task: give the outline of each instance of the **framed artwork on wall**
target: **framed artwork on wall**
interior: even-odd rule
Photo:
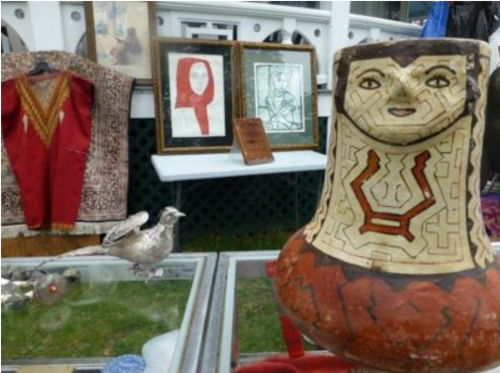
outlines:
[[[241,117],[256,117],[261,119],[270,143],[273,150],[286,150],[313,149],[319,147],[317,104],[316,64],[316,54],[314,46],[272,44],[268,43],[240,43],[239,53],[240,69],[240,91],[241,109],[239,113]]]
[[[189,39],[157,38],[155,53],[155,74],[157,135],[158,153],[196,153],[229,151],[233,141],[232,123],[236,113],[235,64],[235,43],[219,41],[215,42]]]
[[[139,85],[151,85],[153,81],[152,61],[153,57],[152,38],[156,33],[156,2],[140,1],[127,2],[123,1],[85,1],[85,8],[87,31],[88,54],[90,59],[100,64],[136,78]]]

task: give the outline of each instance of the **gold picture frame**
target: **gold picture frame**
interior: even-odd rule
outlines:
[[[102,1],[98,2],[90,1],[84,1],[87,33],[88,58],[107,67],[113,68],[120,72],[135,78],[137,85],[153,85],[154,67],[154,50],[153,39],[156,35],[157,30],[156,3],[148,1],[126,2],[118,1],[108,2]],[[109,8],[115,6],[114,12],[107,9],[102,13],[109,17],[113,14],[118,17],[125,12],[129,15],[128,8],[140,3],[146,5],[147,26],[142,19],[131,20],[133,27],[129,25],[123,25],[118,22],[113,23],[102,22],[96,26],[96,6],[101,6]],[[97,35],[101,35],[108,45],[106,50],[98,54],[98,46]],[[115,63],[110,63],[111,58],[115,58]]]
[[[237,86],[236,82],[237,52],[237,43],[229,41],[211,41],[191,39],[156,37],[154,42],[155,48],[154,72],[155,92],[155,103],[157,130],[157,153],[162,154],[177,154],[229,152],[234,139],[232,124],[237,115]],[[206,66],[201,68],[202,74],[208,74],[209,78],[205,76],[199,95],[200,99],[188,100],[183,106],[177,98],[182,96],[185,92],[181,92],[177,95],[179,89],[193,95],[194,90],[191,79],[192,68],[194,64]],[[195,107],[191,102],[201,102],[209,89],[212,94],[212,100],[206,100],[203,105]],[[223,105],[223,125],[214,120],[214,112],[220,112]],[[190,67],[182,75],[179,71],[185,63],[191,63]],[[189,116],[190,121],[182,121],[179,113]],[[178,78],[182,76],[189,76],[179,82]],[[208,106],[213,104],[218,106],[211,107],[209,112]],[[175,72],[170,71],[171,65]],[[213,127],[214,122],[219,125]]]
[[[318,149],[320,145],[319,139],[317,79],[316,81],[317,67],[316,48],[311,45],[289,45],[270,43],[240,42],[238,50],[239,74],[238,78],[240,110],[239,117],[260,117],[263,121],[270,144],[273,151]],[[279,71],[275,74],[287,74],[291,85],[296,85],[286,93],[286,88],[281,90],[284,96],[288,95],[292,103],[290,111],[292,118],[286,118],[282,116],[283,120],[274,120],[275,116],[269,115],[269,120],[263,115],[259,115],[259,108],[264,107],[258,103],[270,101],[267,96],[259,100],[259,96],[265,96],[266,89],[265,85],[271,85],[272,70]],[[260,88],[257,74],[259,69],[264,72],[264,80]],[[247,51],[255,51],[254,56],[246,55]],[[302,90],[295,82],[302,81]],[[303,66],[307,59],[310,69]],[[300,112],[299,119],[293,119],[298,117],[296,112]],[[310,83],[305,87],[304,81]],[[253,66],[249,67],[249,60]]]

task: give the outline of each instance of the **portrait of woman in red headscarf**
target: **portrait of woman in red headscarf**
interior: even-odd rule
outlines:
[[[175,78],[175,84],[171,84],[172,130],[174,137],[198,137],[225,136],[223,79],[222,68],[222,58],[217,56],[207,56],[176,54],[171,54],[171,73]]]
[[[196,153],[229,151],[233,143],[232,123],[236,116],[237,93],[235,64],[236,50],[234,43],[218,41],[214,42],[193,39],[159,38],[156,71],[156,95],[158,152],[162,154],[173,153]]]

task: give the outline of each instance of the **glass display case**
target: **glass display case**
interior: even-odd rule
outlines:
[[[36,300],[31,300],[21,307],[4,308],[2,312],[2,372],[16,372],[22,365],[68,365],[76,367],[76,371],[89,373],[100,372],[103,366],[114,357],[129,354],[141,355],[142,346],[152,338],[174,330],[178,332],[169,372],[199,372],[202,346],[217,255],[213,253],[201,254],[173,254],[159,264],[164,273],[148,281],[133,273],[130,263],[116,258],[104,257],[65,258],[48,264],[42,268],[45,272],[63,274],[69,267],[79,274],[79,281],[68,286],[68,291],[62,300],[52,305],[45,305]],[[45,258],[2,259],[2,273],[13,267],[23,270],[31,270]]]
[[[247,252],[225,252],[220,254],[212,300],[207,334],[203,357],[203,372],[212,373],[230,373],[235,366],[260,360],[268,356],[276,354],[282,354],[286,352],[286,346],[282,335],[279,312],[274,298],[271,281],[266,274],[267,262],[277,260],[279,251],[251,251]],[[306,343],[307,350],[315,350],[319,353],[326,353],[312,344]]]

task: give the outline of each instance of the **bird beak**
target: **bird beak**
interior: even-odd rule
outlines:
[[[185,217],[186,215],[184,213],[180,212],[176,212],[176,216],[179,217]]]

